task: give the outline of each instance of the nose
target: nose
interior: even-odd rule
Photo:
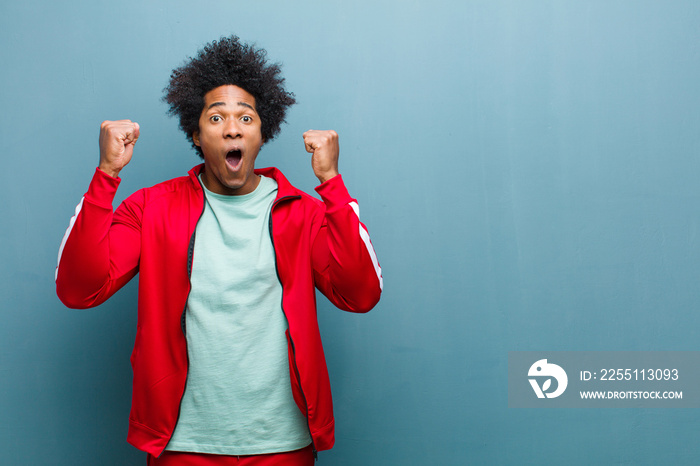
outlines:
[[[242,136],[239,123],[236,119],[228,119],[224,126],[224,135],[223,133],[224,138],[230,138],[234,139]]]

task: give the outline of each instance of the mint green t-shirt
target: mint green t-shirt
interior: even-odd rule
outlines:
[[[189,371],[177,426],[166,450],[229,455],[244,455],[274,453],[299,449],[311,444],[307,421],[295,403],[291,391],[285,331],[288,325],[282,309],[282,288],[278,279],[269,228],[271,206],[277,193],[277,182],[262,176],[258,187],[250,194],[238,196],[221,195],[205,190],[205,207],[196,229],[191,279],[192,288],[187,302],[186,319]]]

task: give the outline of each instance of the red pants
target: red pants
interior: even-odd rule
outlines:
[[[164,451],[161,456],[157,458],[149,454],[147,458],[147,465],[150,466],[313,466],[314,462],[313,450],[311,444],[307,447],[302,449],[288,452],[258,455],[236,456],[231,456],[197,453],[191,453]]]

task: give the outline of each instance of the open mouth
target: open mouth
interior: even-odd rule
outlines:
[[[242,158],[242,154],[239,149],[235,149],[228,152],[226,156],[226,161],[230,168],[234,170],[238,169],[240,165]]]

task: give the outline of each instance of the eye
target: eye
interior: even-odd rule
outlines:
[[[222,119],[219,115],[214,115],[209,119],[213,122],[217,123],[223,120]]]
[[[241,120],[245,123],[249,123],[253,121],[252,117],[246,115],[241,118]]]

